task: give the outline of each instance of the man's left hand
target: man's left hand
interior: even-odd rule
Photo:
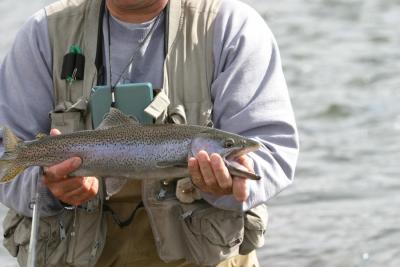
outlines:
[[[188,162],[188,168],[194,185],[204,192],[207,192],[219,196],[233,194],[236,199],[242,202],[246,201],[249,196],[249,189],[247,179],[240,177],[231,177],[231,176],[222,158],[219,154],[214,153],[209,156],[207,152],[201,150],[195,157],[191,157]],[[245,155],[241,156],[235,160],[242,165],[246,169],[251,172],[254,172],[253,167],[253,162],[251,158]]]

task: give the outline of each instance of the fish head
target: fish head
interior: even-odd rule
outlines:
[[[243,155],[257,150],[262,146],[258,141],[236,134],[212,128],[208,128],[197,135],[193,138],[191,145],[191,149],[192,155],[196,155],[200,150],[205,150],[209,154],[216,153],[220,154],[224,158],[231,160]]]

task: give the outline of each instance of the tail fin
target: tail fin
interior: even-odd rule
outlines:
[[[10,181],[14,178],[26,168],[17,163],[16,160],[18,152],[18,144],[22,142],[19,138],[15,136],[13,132],[9,128],[3,127],[3,145],[5,150],[3,155],[0,159],[0,183],[5,183]]]

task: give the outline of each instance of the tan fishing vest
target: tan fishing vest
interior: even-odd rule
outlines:
[[[174,0],[169,3],[167,53],[164,65],[164,75],[163,90],[146,110],[151,115],[156,118],[158,123],[162,123],[167,115],[171,116],[176,123],[183,123],[205,125],[210,121],[212,107],[210,91],[214,67],[212,51],[213,45],[213,24],[219,5],[219,0],[208,1],[190,0]],[[90,96],[91,88],[97,83],[97,71],[94,64],[96,55],[100,1],[84,0],[59,1],[46,8],[48,19],[50,41],[53,49],[53,82],[55,91],[55,111],[58,115],[53,115],[54,126],[66,130],[90,129],[92,124],[85,120],[91,117],[63,113],[83,112],[87,115],[86,104]],[[81,47],[86,58],[84,81],[74,81],[70,87],[60,76],[63,58],[73,43]]]
[[[130,188],[129,192],[141,195],[150,221],[159,257],[166,262],[182,259],[198,264],[212,266],[230,257],[240,254],[246,254],[254,249],[263,245],[267,216],[266,206],[262,205],[246,213],[219,210],[202,201],[197,201],[191,204],[183,204],[173,197],[160,198],[160,192],[166,192],[169,186],[157,180],[145,180],[142,184],[142,188]],[[169,0],[167,20],[168,25],[167,52],[164,64],[164,78],[162,90],[145,111],[156,119],[156,123],[163,123],[167,118],[174,123],[208,125],[211,120],[212,106],[210,91],[214,69],[213,58],[213,25],[221,0]],[[92,87],[97,83],[97,71],[95,62],[101,1],[95,0],[63,0],[46,7],[51,47],[53,51],[53,79],[55,99],[55,110],[51,112],[52,128],[57,128],[64,133],[91,128],[90,112],[87,105]],[[104,247],[106,228],[102,206],[105,197],[101,190],[98,197],[90,202],[84,209],[79,209],[75,212],[65,211],[54,219],[50,218],[44,219],[47,225],[54,225],[52,229],[63,229],[52,235],[63,236],[66,241],[50,243],[49,249],[62,252],[53,253],[52,258],[45,254],[42,259],[48,266],[56,266],[61,260],[73,266],[94,266]],[[61,69],[64,55],[68,52],[71,45],[80,45],[85,56],[84,80],[70,83],[60,78]],[[10,232],[16,231],[16,226],[23,218],[11,212],[8,218]],[[23,255],[19,260],[22,266],[27,261]],[[8,240],[11,245],[15,245],[15,240]],[[29,228],[29,220],[25,227]]]

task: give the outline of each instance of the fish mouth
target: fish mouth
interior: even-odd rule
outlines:
[[[246,178],[253,180],[260,180],[262,177],[254,173],[248,171],[239,163],[234,160],[241,156],[257,150],[262,146],[259,142],[252,140],[249,141],[252,143],[248,144],[245,139],[241,147],[235,148],[227,152],[223,157],[225,164],[228,169],[229,173],[233,176],[236,176]]]
[[[243,155],[247,154],[251,152],[257,151],[262,146],[261,143],[258,142],[254,140],[248,139],[250,140],[243,140],[240,147],[233,148],[233,149],[227,152],[224,156],[225,159],[230,161],[235,159]]]
[[[239,163],[233,160],[231,161],[224,158],[224,162],[231,176],[235,176],[239,177],[246,178],[253,180],[260,180],[261,178],[262,177],[252,172],[250,172],[243,166]]]

